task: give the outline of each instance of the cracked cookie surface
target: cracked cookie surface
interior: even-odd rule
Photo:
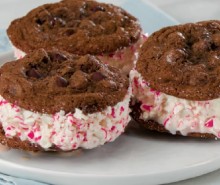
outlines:
[[[46,51],[42,49],[34,52],[17,61],[8,62],[1,67],[0,72],[0,94],[8,101],[28,110],[52,114],[63,109],[66,113],[70,112],[74,112],[75,108],[81,109],[85,114],[98,112],[104,109],[108,106],[113,106],[123,100],[128,91],[129,84],[128,79],[121,74],[119,70],[104,64],[98,59],[95,57],[90,55],[82,56],[73,55],[65,52],[51,51]]]
[[[117,50],[137,42],[140,36],[142,30],[136,18],[131,15],[124,10],[111,4],[107,4],[89,0],[65,0],[60,2],[52,4],[45,4],[33,10],[23,17],[13,21],[7,31],[8,35],[14,46],[26,53],[41,48],[48,49],[52,49],[55,47],[62,50],[81,55],[88,54],[92,54],[96,55],[98,54],[115,52]]]
[[[150,36],[143,46],[141,51],[139,60],[137,63],[137,69],[148,83],[150,87],[158,91],[180,98],[199,101],[219,98],[220,94],[220,21],[211,20],[213,21],[207,21],[174,26],[164,28],[156,32]]]

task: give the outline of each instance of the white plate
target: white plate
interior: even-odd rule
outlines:
[[[147,134],[135,129],[130,129],[128,133],[122,136],[113,143],[110,143],[96,149],[87,151],[81,150],[73,153],[63,154],[42,153],[38,155],[14,150],[0,152],[0,172],[20,177],[27,178],[60,185],[70,185],[74,184],[87,185],[113,185],[117,184],[124,185],[149,185],[173,182],[201,175],[215,170],[220,167],[220,143],[215,141],[208,141],[191,139],[180,137],[175,137],[164,135],[156,135],[149,133]],[[136,1],[132,0],[110,1],[109,2],[119,4],[131,12],[139,18],[143,26],[145,31],[151,32],[157,30],[158,28],[176,23],[173,19],[166,15],[143,0]],[[0,10],[0,16],[6,17],[1,13],[14,12],[2,25],[8,26],[10,20],[16,17],[24,14],[30,9],[46,1],[44,0],[35,1],[23,0],[23,6],[18,6],[14,4],[15,0],[9,0],[1,5]],[[0,56],[0,61],[9,61],[14,57],[11,53]]]

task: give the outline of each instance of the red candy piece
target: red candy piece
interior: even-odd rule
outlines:
[[[213,127],[214,126],[214,122],[212,118],[211,120],[210,120],[207,122],[206,122],[205,126],[209,128]]]
[[[151,105],[143,105],[142,108],[149,112],[152,110],[153,106]]]
[[[34,138],[34,133],[31,131],[28,135],[29,138],[32,139]]]

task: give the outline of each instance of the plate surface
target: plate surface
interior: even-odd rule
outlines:
[[[201,175],[215,170],[220,167],[220,143],[216,141],[210,140],[191,139],[182,137],[174,137],[166,135],[157,135],[150,133],[147,134],[137,129],[133,128],[128,130],[128,132],[117,139],[114,143],[110,143],[96,149],[87,151],[81,150],[72,153],[60,154],[46,153],[34,154],[15,150],[3,151],[0,152],[0,172],[24,178],[28,178],[59,185],[70,185],[74,184],[87,185],[95,185],[99,184],[112,185],[118,184],[123,185],[149,185],[173,182]],[[119,1],[113,0],[104,1],[114,3],[123,7],[138,17],[142,24],[145,32],[151,33],[156,30],[164,26],[175,24],[176,21],[143,0],[136,1],[132,0],[121,0]],[[35,1],[23,0],[23,5],[19,7],[11,2],[14,0],[9,0],[1,7],[0,16],[6,11],[15,13],[3,22],[3,28],[7,27],[10,21],[16,17],[23,15],[29,10],[34,7],[45,2],[52,2],[43,0]],[[0,56],[0,62],[10,61],[13,57],[12,52]]]

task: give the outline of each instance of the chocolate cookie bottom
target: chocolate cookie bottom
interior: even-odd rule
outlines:
[[[146,121],[140,118],[142,111],[140,108],[140,103],[135,103],[134,105],[130,105],[132,110],[132,112],[130,114],[133,119],[142,127],[148,130],[152,131],[156,131],[158,132],[171,134],[164,126],[160,124],[153,120],[146,120]],[[203,138],[209,139],[210,138],[216,138],[216,136],[212,134],[208,133],[190,133],[186,136],[190,137]],[[176,135],[180,135],[184,136],[179,132],[177,132]]]
[[[43,149],[37,145],[34,145],[32,144],[28,141],[22,141],[18,138],[15,137],[11,138],[7,138],[5,135],[5,133],[2,127],[0,125],[0,142],[1,144],[9,147],[9,148],[25,150],[26,151],[32,151],[34,152],[43,151]]]
[[[51,147],[50,148],[46,150],[41,147],[40,146],[36,144],[32,144],[32,143],[26,140],[27,141],[23,141],[21,140],[17,137],[10,138],[6,137],[5,133],[1,125],[0,126],[0,144],[1,144],[10,148],[22,150],[32,152],[58,152],[63,150],[61,150],[55,146]]]

